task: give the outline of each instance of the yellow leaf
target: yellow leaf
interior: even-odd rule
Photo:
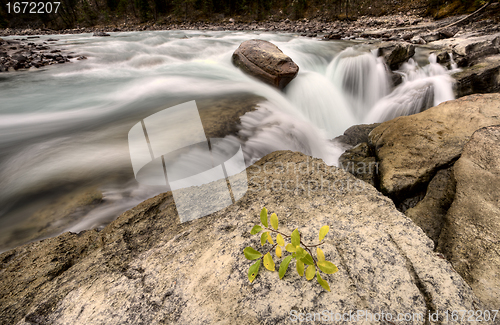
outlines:
[[[328,232],[329,230],[329,226],[325,225],[326,226],[321,227],[319,233],[319,240],[322,241]]]
[[[278,247],[277,245],[276,250],[276,256],[279,258],[281,258],[282,255],[282,251],[279,245]]]
[[[285,246],[285,243],[283,238],[281,234],[278,234],[276,240],[278,244],[279,245],[283,247]]]
[[[290,243],[286,245],[285,249],[289,252],[295,252],[297,248],[291,244]]]
[[[319,271],[317,273],[317,282],[326,290],[330,292],[330,288],[328,282],[321,278]]]
[[[268,212],[266,208],[265,207],[261,210],[260,215],[260,219],[262,224],[266,227],[268,227]]]
[[[318,261],[325,261],[325,256],[322,250],[318,247],[317,248],[317,255]]]
[[[263,232],[261,235],[261,246],[264,246],[267,240],[269,233],[270,232]]]
[[[276,214],[277,213],[273,213],[271,216],[271,223],[272,227],[276,230],[278,229],[278,218]]]
[[[304,263],[302,261],[298,260],[296,262],[296,268],[299,275],[299,276],[303,276],[304,274]]]
[[[314,265],[311,265],[307,267],[306,272],[306,278],[307,280],[311,280],[313,279],[316,272],[316,269]]]
[[[271,271],[275,271],[275,264],[270,253],[268,253],[264,256],[263,260],[265,268]]]
[[[270,244],[274,245],[274,243],[270,232],[268,232],[268,234],[267,239]]]
[[[338,270],[338,268],[332,263],[328,261],[319,261],[318,264],[319,269],[323,272],[327,274],[333,274],[337,272]]]

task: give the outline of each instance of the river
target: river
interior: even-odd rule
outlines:
[[[159,193],[161,189],[142,186],[135,181],[127,142],[128,131],[140,120],[166,107],[200,98],[228,96],[247,93],[265,97],[256,110],[243,115],[241,127],[247,138],[241,143],[247,165],[276,150],[296,150],[324,160],[328,165],[336,165],[343,149],[330,140],[354,124],[381,122],[401,115],[410,115],[453,98],[451,72],[438,64],[428,50],[418,49],[413,59],[401,68],[403,83],[395,88],[390,85],[390,77],[382,59],[373,54],[374,46],[358,41],[322,41],[290,34],[247,32],[162,31],[113,33],[111,37],[93,37],[89,34],[40,36],[40,42],[49,38],[59,38],[58,46],[89,59],[22,72],[0,74],[0,237],[5,238],[0,244],[1,251],[28,241],[54,235],[68,230],[76,232],[106,225],[122,212]],[[267,40],[277,45],[301,67],[298,76],[281,92],[251,78],[232,65],[231,55],[241,42],[255,38]],[[59,226],[56,221],[44,222],[36,221],[36,214],[60,198],[82,188],[99,188],[104,202]],[[40,228],[49,229],[40,233]]]

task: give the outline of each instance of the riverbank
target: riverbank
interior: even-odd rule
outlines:
[[[377,16],[363,16],[353,20],[342,20],[332,21],[322,18],[292,20],[288,19],[245,22],[230,18],[224,19],[219,22],[192,22],[165,24],[136,24],[124,23],[112,25],[99,25],[92,27],[82,27],[70,29],[54,30],[44,28],[34,29],[14,29],[10,28],[0,29],[0,36],[6,36],[17,35],[21,36],[38,35],[73,34],[88,33],[173,30],[201,30],[224,31],[269,31],[298,33],[311,37],[325,36],[331,39],[373,38],[383,40],[409,40],[409,34],[430,33],[451,24],[458,22],[467,15],[462,15],[436,20],[430,17],[424,17],[410,12],[393,15]],[[459,27],[456,32],[465,32],[491,33],[500,30],[498,10],[500,9],[500,2],[491,4],[483,11],[456,25],[454,30]],[[444,35],[450,35],[450,31]]]
[[[376,42],[395,41],[423,45],[445,39],[456,38],[455,42],[451,41],[451,48],[467,38],[490,35],[500,32],[499,17],[494,14],[500,7],[500,3],[492,3],[486,10],[470,17],[466,16],[455,16],[436,21],[431,18],[414,15],[410,13],[377,17],[364,16],[354,21],[325,21],[325,19],[304,19],[293,21],[286,19],[279,21],[270,20],[262,22],[238,22],[231,18],[219,23],[209,23],[199,22],[163,25],[159,24],[126,24],[110,26],[101,26],[60,30],[40,29],[0,29],[0,36],[19,36],[19,38],[4,40],[0,39],[0,72],[13,71],[21,69],[38,68],[43,66],[68,62],[72,59],[82,60],[87,57],[72,53],[60,53],[65,51],[56,45],[57,39],[50,39],[46,42],[36,42],[39,35],[57,35],[91,33],[96,37],[111,36],[107,33],[139,31],[184,30],[221,31],[247,31],[296,33],[302,36],[318,38],[325,40],[364,40],[368,42]],[[461,68],[470,65],[469,61],[459,57],[458,63]],[[450,48],[450,42],[444,46]]]

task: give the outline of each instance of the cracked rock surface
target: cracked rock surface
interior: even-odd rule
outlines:
[[[445,218],[445,222],[440,236],[438,249],[451,261],[456,269],[471,286],[479,297],[492,308],[500,304],[500,195],[500,126],[491,126],[476,131],[466,145],[460,158],[453,167],[455,179],[457,183],[455,198]]]
[[[428,324],[427,312],[437,310],[484,309],[484,305],[447,261],[433,251],[433,242],[405,215],[397,211],[392,201],[370,185],[341,170],[299,153],[280,151],[268,155],[248,168],[249,191],[236,203],[211,215],[181,224],[170,192],[159,195],[124,213],[101,232],[92,230],[77,234],[66,233],[57,237],[19,247],[0,255],[0,323],[7,324],[294,324],[289,311],[320,313],[324,310],[339,313],[360,310],[391,313],[395,319],[399,313],[422,313],[424,319],[411,321],[404,324]],[[293,261],[282,281],[277,274],[263,269],[252,284],[248,282],[247,273],[252,262],[244,258],[243,249],[249,245],[265,253],[270,247],[260,245],[260,236],[248,233],[253,225],[259,223],[259,212],[264,206],[279,216],[281,232],[290,233],[298,227],[305,242],[316,243],[320,226],[329,225],[330,231],[322,248],[327,258],[339,267],[338,273],[323,276],[330,284],[331,292],[326,292],[317,282],[298,277]],[[361,318],[356,324],[374,324]],[[339,321],[335,324],[351,324],[353,321]],[[315,324],[333,323],[316,319]],[[281,260],[274,257],[277,266]]]

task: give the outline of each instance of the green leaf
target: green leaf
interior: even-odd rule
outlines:
[[[260,220],[262,224],[266,227],[268,227],[268,212],[266,208],[265,207],[261,210],[260,215]]]
[[[250,233],[253,235],[254,235],[260,232],[261,230],[262,232],[262,227],[258,225],[256,225],[251,229]]]
[[[296,248],[296,258],[299,259],[300,259],[306,256],[307,254],[307,252],[300,246]]]
[[[320,270],[325,273],[328,274],[333,274],[337,272],[338,270],[338,268],[332,263],[328,261],[319,261],[317,264]]]
[[[292,232],[291,237],[291,242],[294,247],[300,246],[300,234],[297,228]]]
[[[302,261],[298,260],[296,262],[296,268],[299,275],[299,276],[303,276],[304,274],[304,263]]]
[[[285,243],[283,238],[281,234],[278,234],[276,238],[276,240],[278,244],[279,245],[283,247],[284,245],[285,247]]]
[[[269,252],[265,255],[264,256],[264,260],[263,258],[265,268],[271,271],[275,271],[275,264],[272,258],[272,257]]]
[[[261,235],[260,242],[261,240],[261,246],[264,246],[265,242],[266,243],[269,233],[270,232],[263,232]]]
[[[317,255],[318,261],[325,261],[325,256],[323,251],[318,247],[317,246],[316,252],[317,250]]]
[[[263,255],[262,254],[254,249],[255,248],[250,247],[246,247],[244,250],[244,254],[247,259],[250,260],[254,260],[259,258]]]
[[[316,269],[314,265],[311,265],[307,267],[306,272],[306,278],[307,280],[311,280],[314,276],[316,271]]]
[[[270,244],[274,245],[274,243],[270,232],[268,232],[268,234],[267,239]]]
[[[252,265],[249,269],[248,274],[248,278],[251,283],[252,283],[255,278],[258,274],[260,266],[261,260],[258,260],[257,262]]]
[[[279,269],[279,276],[281,280],[284,276],[288,268],[290,262],[292,258],[292,256],[287,256],[281,263]]]
[[[287,244],[285,248],[288,252],[292,252],[291,253],[296,251],[296,247],[291,244]]]
[[[326,290],[330,292],[331,291],[329,285],[327,281],[321,278],[319,271],[316,273],[317,281],[325,290]]]
[[[278,229],[278,225],[279,223],[278,218],[276,214],[277,213],[273,213],[271,216],[271,223],[272,227],[276,230]]]
[[[314,265],[314,261],[311,255],[309,254],[308,254],[304,257],[299,259],[303,262],[308,265]]]
[[[281,258],[282,254],[282,251],[280,246],[276,246],[276,250],[275,253],[276,251],[276,256],[279,258]]]
[[[329,231],[329,226],[325,225],[326,226],[321,227],[319,233],[319,239],[321,242]]]

